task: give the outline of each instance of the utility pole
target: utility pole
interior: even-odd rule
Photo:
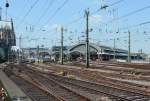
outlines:
[[[38,64],[39,62],[39,44],[37,47],[37,52]]]
[[[9,60],[10,56],[9,58],[10,54],[9,55],[10,51],[10,47],[9,38],[7,34],[7,44],[8,52],[7,50],[8,54],[7,52],[8,56],[7,59],[8,57],[8,64],[10,61]]]
[[[19,60],[18,58],[19,62],[19,64],[22,59],[21,58],[21,46],[22,36],[20,34],[19,41],[19,49],[20,47],[19,54]]]
[[[114,57],[113,58],[115,62],[116,56],[116,39],[114,37],[114,50],[113,48],[114,53]]]
[[[61,65],[63,65],[63,35],[64,29],[65,28],[61,27]]]
[[[19,47],[21,50],[21,45],[22,37],[20,34],[19,41]]]
[[[90,14],[89,10],[87,10],[85,11],[86,19],[86,68],[89,68],[89,14]]]
[[[129,36],[128,43],[128,63],[132,62],[131,61],[131,34],[129,30],[128,32]]]
[[[10,61],[10,46],[8,44],[8,64]]]

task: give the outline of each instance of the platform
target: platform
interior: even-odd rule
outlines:
[[[0,69],[0,79],[4,86],[6,88],[8,93],[11,98],[14,98],[15,96],[23,98],[25,98],[21,101],[32,101],[18,86],[10,79],[9,79],[5,73]]]

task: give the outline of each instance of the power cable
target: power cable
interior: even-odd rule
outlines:
[[[37,21],[34,26],[38,25],[42,19],[47,13],[50,8],[56,0],[54,1],[55,0],[51,0],[48,5],[44,12],[43,12]]]
[[[118,28],[119,31],[124,30],[128,30],[132,28],[133,28],[144,25],[149,24],[150,24],[150,21],[144,21],[146,22],[142,22],[137,24],[131,25],[127,27]],[[119,33],[118,31],[117,33]],[[98,27],[97,26],[97,28],[98,28]],[[112,33],[113,33],[113,32],[112,31]],[[115,33],[116,33],[116,32],[115,31]]]
[[[67,24],[68,25],[70,25],[79,21],[85,17],[83,16],[80,17],[74,20]],[[117,1],[113,3],[108,6],[107,7],[110,7],[120,3],[124,1],[125,0],[120,0],[118,1]],[[106,9],[106,6],[106,5],[97,10],[91,13],[91,15],[92,15],[104,9]]]
[[[50,18],[51,19],[46,20],[48,21],[45,21],[49,23],[56,14],[62,9],[69,0],[65,0],[63,4],[59,7],[57,8],[55,12]],[[79,21],[85,17],[83,16],[80,17],[74,20],[67,24],[68,25],[70,25]],[[125,0],[120,0],[111,4],[110,5],[109,7],[113,6],[120,3],[124,1]],[[94,14],[100,11],[101,10],[97,10],[93,12],[91,13]],[[40,30],[40,29],[39,28],[39,30]]]
[[[69,0],[65,0],[60,7],[58,7],[51,17],[50,16],[50,20],[49,18],[46,23],[50,23],[50,22],[59,11],[66,5]]]
[[[127,17],[135,14],[150,8],[150,4],[149,6],[144,7],[134,11],[128,13],[118,18],[111,20],[106,23],[108,23],[118,20],[120,20]]]
[[[118,18],[116,18],[112,20],[111,20],[106,23],[103,22],[103,24],[107,24],[117,20],[123,19],[124,18],[135,14],[150,8],[150,4],[149,6],[144,7],[134,11],[128,13]],[[83,18],[85,17],[81,17],[75,20],[68,24],[72,24],[82,19]],[[120,0],[110,5],[110,6],[108,7],[113,6],[123,1],[124,0]],[[98,9],[97,11],[92,12],[92,15],[96,13],[102,9]]]
[[[108,7],[115,6],[115,5],[120,3],[124,1],[125,0],[120,0],[118,1],[117,1],[109,5],[105,5],[103,6],[94,13],[96,13],[102,9],[106,9]]]
[[[26,0],[26,1],[23,6],[23,9],[27,6],[28,2],[28,0]],[[20,18],[23,12],[21,11],[23,10],[20,11],[18,16],[20,16],[17,18],[21,19]]]
[[[62,9],[69,0],[65,0],[61,6],[59,6],[50,18],[50,19],[47,20],[46,23],[41,26],[40,27],[37,31],[40,31],[42,26],[45,25],[50,22],[53,17]]]
[[[22,23],[23,23],[26,18],[30,13],[32,10],[36,5],[39,1],[40,0],[36,0],[33,4],[28,11],[24,16],[18,25],[17,29]]]

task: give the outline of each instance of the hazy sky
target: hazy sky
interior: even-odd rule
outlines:
[[[127,49],[128,43],[127,44],[128,39],[128,35],[127,31],[130,30],[131,32],[131,41],[132,51],[136,52],[141,49],[145,52],[150,53],[150,30],[149,28],[150,24],[141,25],[134,27],[130,27],[144,22],[150,21],[150,9],[146,6],[150,6],[150,0],[9,0],[10,6],[8,9],[8,18],[13,18],[17,38],[22,34],[22,47],[36,47],[39,43],[39,45],[43,45],[46,47],[50,47],[54,45],[60,45],[60,26],[64,26],[66,30],[64,33],[64,44],[67,45],[77,44],[78,40],[84,40],[85,30],[85,23],[84,12],[88,7],[91,13],[90,18],[90,28],[93,29],[90,33],[90,41],[96,43],[109,46],[113,46],[113,38],[119,39],[116,42],[116,47],[118,48]],[[3,19],[5,20],[6,17],[5,0],[1,0],[0,3],[3,10]],[[96,11],[104,5],[111,6],[106,9],[101,10],[97,12]],[[142,10],[137,13],[133,14],[132,15],[133,11],[139,10],[140,9]],[[112,4],[118,1],[121,1],[113,6]],[[143,11],[144,6],[148,8]],[[80,20],[76,20],[80,18]],[[18,45],[18,38],[17,43]]]

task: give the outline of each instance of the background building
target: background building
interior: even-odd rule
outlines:
[[[128,56],[128,52],[127,50],[119,49],[115,48],[117,49],[115,49],[111,47],[101,45],[93,44],[95,43],[90,43],[89,46],[90,59],[93,61],[100,60],[106,61],[110,61],[114,59],[122,60],[126,61]],[[64,46],[63,50],[64,54],[64,59],[66,60],[75,61],[79,59],[84,61],[86,56],[86,46],[84,42],[83,43],[79,43],[73,46]],[[50,55],[52,56],[55,61],[59,61],[60,55],[60,51],[61,47],[59,46],[55,46],[50,50],[52,50]],[[131,59],[134,60],[142,60],[144,59],[142,55],[138,53],[131,53]]]
[[[10,60],[12,57],[12,55],[10,51],[11,47],[16,45],[16,39],[14,30],[13,21],[12,20],[10,21],[4,21],[0,20],[0,57],[1,55],[0,59],[1,61],[6,60],[9,58]]]

